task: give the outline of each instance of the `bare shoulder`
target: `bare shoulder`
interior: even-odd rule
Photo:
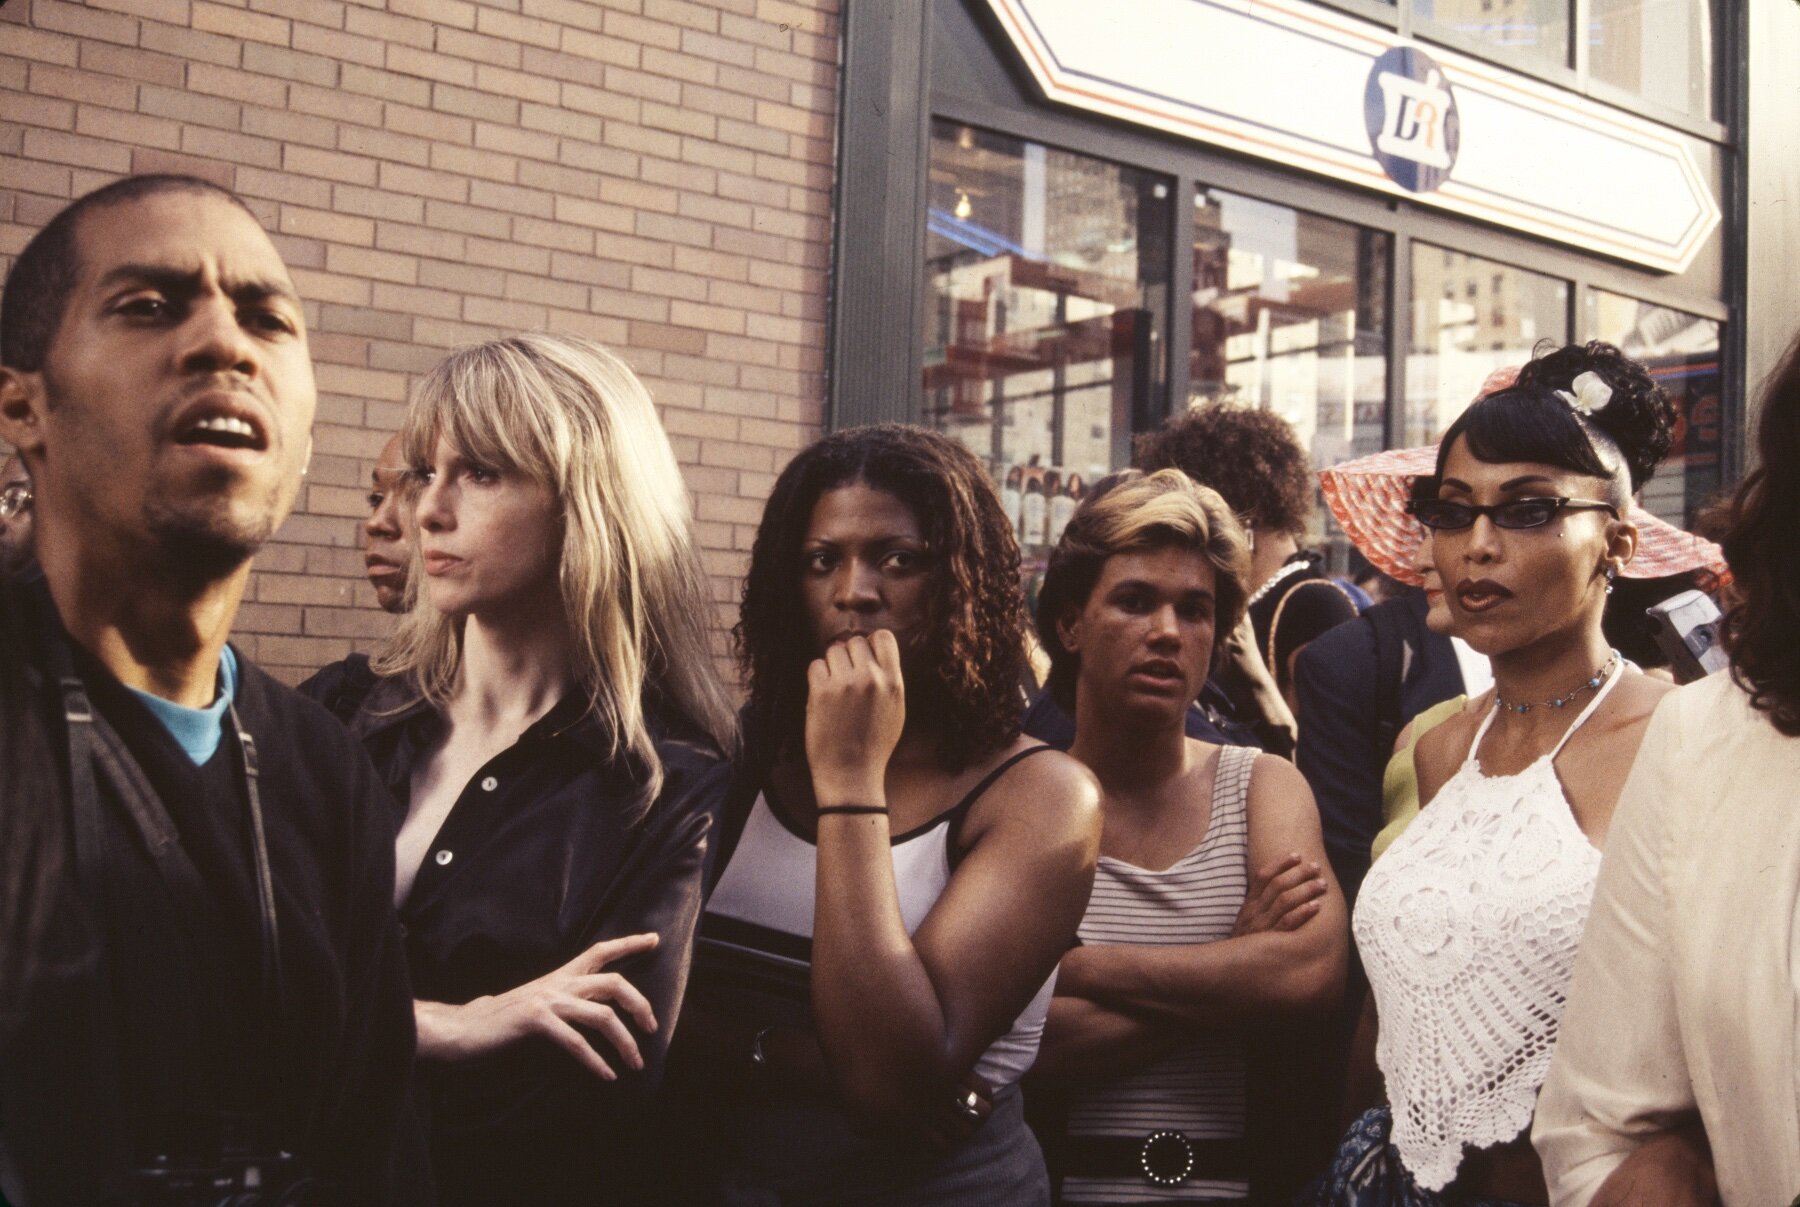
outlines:
[[[1045,841],[1090,835],[1097,844],[1102,818],[1100,785],[1089,768],[1065,752],[1045,747],[1034,739],[1023,738],[986,760],[989,770],[1024,752],[1041,748],[1041,752],[1019,760],[1002,773],[972,808],[969,816],[970,838],[978,838],[981,831],[993,828],[1027,828],[1037,831]]]
[[[1610,741],[1625,738],[1631,740],[1635,749],[1657,708],[1667,696],[1678,689],[1673,683],[1632,671],[1628,671],[1595,715],[1590,727],[1593,731],[1590,740]]]
[[[1468,707],[1422,734],[1413,748],[1413,757],[1421,805],[1428,803],[1440,787],[1452,777],[1467,755],[1486,709]]]
[[[1252,765],[1250,797],[1253,802],[1264,800],[1304,800],[1309,806],[1312,802],[1311,788],[1294,764],[1283,758],[1260,752]]]

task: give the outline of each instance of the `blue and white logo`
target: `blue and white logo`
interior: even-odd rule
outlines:
[[[1425,52],[1406,45],[1388,50],[1374,61],[1365,87],[1365,122],[1373,154],[1389,177],[1402,187],[1417,193],[1433,192],[1449,178],[1458,153],[1460,126],[1454,95],[1439,66]]]

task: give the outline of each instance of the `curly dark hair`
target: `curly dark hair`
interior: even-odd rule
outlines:
[[[1447,429],[1439,444],[1437,470],[1441,477],[1452,443],[1462,436],[1474,458],[1487,463],[1536,462],[1614,482],[1614,502],[1623,503],[1648,481],[1671,447],[1676,413],[1674,404],[1641,364],[1606,342],[1543,347],[1521,368],[1514,384],[1485,396],[1469,406]],[[1583,418],[1556,392],[1569,390],[1576,378],[1586,372],[1594,372],[1613,390],[1610,402]],[[1617,449],[1628,479],[1620,482],[1616,467],[1596,447],[1596,435]]]
[[[1215,490],[1253,530],[1299,534],[1305,530],[1314,506],[1315,485],[1310,458],[1287,421],[1275,413],[1226,402],[1210,402],[1171,417],[1162,429],[1137,436],[1134,447],[1134,464],[1149,473],[1164,468],[1180,469],[1196,482]]]
[[[778,477],[758,527],[734,636],[750,694],[745,713],[745,748],[753,758],[771,763],[795,750],[804,732],[807,666],[817,653],[801,591],[802,544],[817,501],[833,488],[859,482],[895,496],[914,512],[935,561],[927,631],[934,635],[908,661],[908,717],[929,720],[936,734],[939,761],[952,772],[1014,741],[1021,730],[1026,620],[1017,541],[984,467],[968,450],[946,437],[922,428],[886,424],[845,429],[827,436],[797,455]]]
[[[1729,528],[1721,542],[1735,583],[1723,628],[1724,643],[1731,656],[1733,678],[1782,735],[1800,738],[1800,640],[1800,547],[1793,535],[1800,518],[1800,477],[1793,469],[1800,461],[1800,341],[1793,343],[1763,394],[1757,429],[1758,463],[1742,483],[1733,502]]]

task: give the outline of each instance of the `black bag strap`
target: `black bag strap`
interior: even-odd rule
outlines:
[[[1403,622],[1403,609],[1398,606],[1380,606],[1364,614],[1372,628],[1376,666],[1375,701],[1376,738],[1381,766],[1385,766],[1403,724],[1402,690],[1409,646]]]

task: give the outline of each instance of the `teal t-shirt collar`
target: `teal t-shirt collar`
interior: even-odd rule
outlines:
[[[212,758],[223,736],[225,718],[234,697],[238,679],[238,666],[232,647],[225,645],[220,659],[218,697],[212,705],[200,709],[185,707],[154,695],[130,689],[148,708],[196,766],[202,766]]]

